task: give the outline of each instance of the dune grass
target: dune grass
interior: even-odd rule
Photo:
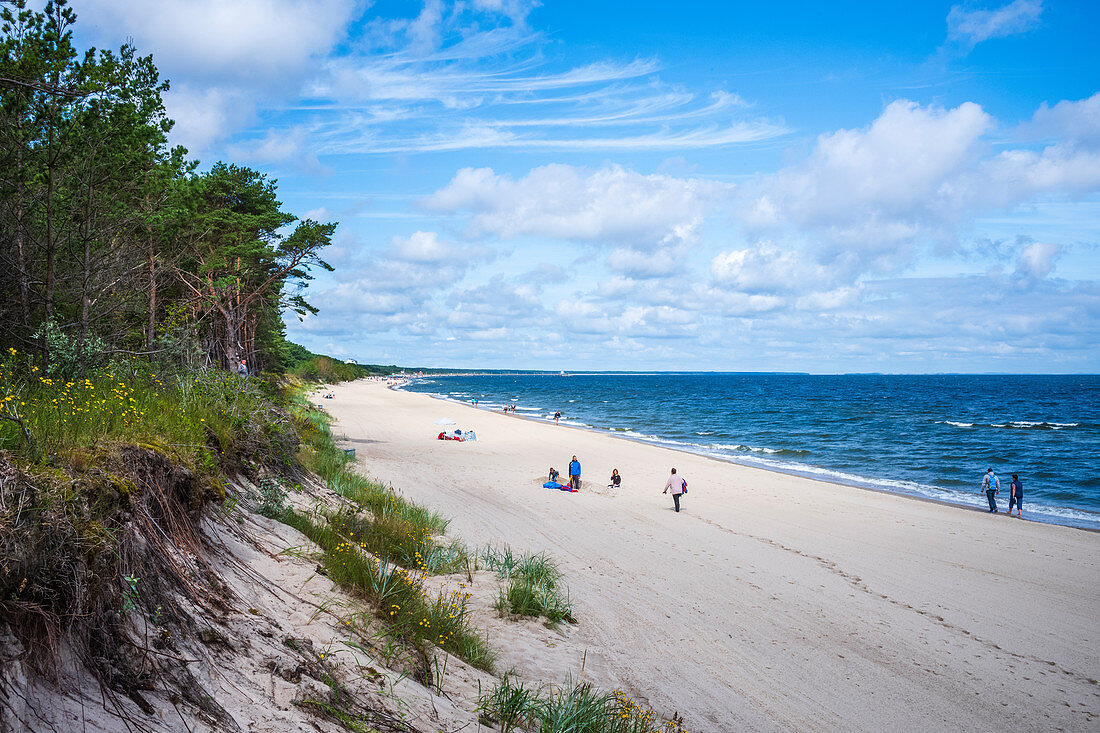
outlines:
[[[575,624],[574,609],[567,592],[560,587],[562,575],[551,558],[541,553],[516,555],[508,546],[500,549],[489,546],[483,551],[481,558],[486,568],[495,572],[506,581],[500,592],[496,606],[499,612],[521,616],[544,617],[551,623],[563,621]]]
[[[564,686],[540,692],[506,677],[492,691],[480,697],[479,708],[485,718],[500,725],[502,733],[518,730],[536,730],[540,733],[682,733],[679,719],[663,720],[651,710],[639,704],[620,691],[602,692],[588,684],[567,682]]]
[[[461,591],[428,592],[424,578],[434,574],[452,573],[469,568],[469,554],[461,543],[443,539],[448,521],[437,513],[404,499],[391,489],[350,470],[351,458],[338,446],[331,430],[331,417],[307,403],[301,391],[292,397],[292,408],[302,442],[299,457],[303,464],[323,478],[329,487],[350,501],[350,506],[337,510],[319,508],[306,513],[287,508],[279,519],[303,532],[324,551],[322,563],[330,577],[339,584],[354,589],[374,602],[377,614],[399,635],[415,643],[432,643],[482,669],[491,670],[494,656],[484,636],[471,626],[467,605],[469,594]]]
[[[373,602],[377,615],[393,628],[400,636],[416,643],[434,644],[479,668],[492,671],[493,653],[484,636],[471,626],[467,605],[469,594],[461,591],[439,591],[432,596],[425,587],[424,573],[418,569],[409,570],[388,557],[380,558],[370,553],[365,543],[356,543],[323,513],[305,513],[287,509],[280,519],[303,533],[322,549],[323,555],[321,562],[328,576],[338,584],[356,591]]]

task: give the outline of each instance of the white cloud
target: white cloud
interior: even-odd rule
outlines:
[[[1048,276],[1054,268],[1055,261],[1063,253],[1063,247],[1059,244],[1039,242],[1034,242],[1025,248],[1020,254],[1016,267],[1016,274],[1027,279],[1040,280]]]
[[[422,204],[431,210],[449,213],[466,213],[470,216],[471,233],[477,235],[491,234],[503,237],[535,235],[580,241],[622,243],[635,250],[695,242],[704,215],[730,187],[715,182],[696,179],[680,179],[662,175],[643,175],[612,164],[595,170],[558,164],[534,168],[519,180],[486,168],[465,168],[459,171],[448,185],[425,199]]]
[[[360,4],[354,0],[235,0],[227,3],[220,0],[160,0],[154,3],[137,0],[86,0],[81,6],[82,20],[95,27],[97,33],[110,37],[123,27],[139,49],[153,50],[159,67],[169,72],[185,74],[188,79],[202,78],[217,83],[227,78],[238,80],[252,79],[270,83],[301,74],[312,58],[326,53],[343,34],[346,25]]]
[[[1100,152],[1081,142],[1093,133],[1094,102],[1092,98],[1039,109],[1034,124],[1066,135],[1043,148],[1011,148],[991,155],[987,136],[994,128],[994,120],[977,105],[969,102],[952,109],[924,107],[908,101],[895,101],[867,128],[842,130],[820,136],[810,154],[802,161],[744,186],[740,210],[748,233],[754,236],[781,234],[839,278],[853,281],[864,273],[895,273],[908,268],[925,243],[936,242],[955,250],[959,234],[976,215],[1008,210],[1043,196],[1080,197],[1100,189]]]
[[[299,126],[291,129],[268,129],[262,138],[245,141],[228,146],[227,155],[231,158],[242,162],[255,164],[288,163],[302,172],[314,175],[325,175],[331,173],[331,169],[320,162],[316,154],[309,149],[308,131]]]
[[[440,263],[452,261],[461,261],[469,258],[469,252],[451,243],[441,241],[435,232],[416,231],[408,237],[394,236],[390,244],[390,254],[396,259],[408,262],[421,263]]]
[[[1050,108],[1045,101],[1035,113],[1030,123],[1023,126],[1025,134],[1042,138],[1053,137],[1090,146],[1100,145],[1100,91],[1085,99],[1073,101],[1063,100]]]
[[[910,101],[893,101],[868,128],[861,130],[842,130],[819,137],[813,152],[803,164],[781,171],[765,187],[765,196],[754,205],[769,211],[779,209],[802,225],[816,226],[833,225],[843,227],[872,218],[914,217],[941,207],[943,182],[967,167],[977,156],[980,137],[991,128],[992,120],[977,104],[965,103],[952,110],[924,108]]]
[[[991,10],[968,10],[959,5],[953,6],[949,12],[947,19],[949,40],[966,43],[971,46],[989,39],[1010,36],[1029,30],[1037,25],[1043,9],[1042,0],[1016,0],[1004,6]]]
[[[674,246],[642,250],[629,247],[621,247],[614,249],[608,257],[607,263],[615,272],[624,274],[630,277],[643,279],[669,276],[683,270],[683,247]]]
[[[748,293],[767,293],[812,292],[829,288],[836,274],[819,264],[808,260],[803,254],[790,250],[781,250],[770,242],[764,242],[753,248],[720,253],[711,260],[711,274],[717,284]]]
[[[169,115],[178,122],[172,137],[198,153],[250,121],[259,101],[297,95],[305,78],[311,74],[316,60],[326,55],[344,35],[347,24],[362,6],[360,0],[182,0],[87,0],[81,7],[81,32],[89,32],[100,45],[114,45],[130,39],[140,53],[152,53],[163,77],[173,82],[165,101]]]

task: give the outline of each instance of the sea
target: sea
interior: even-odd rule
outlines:
[[[1000,508],[1007,508],[1011,474],[1018,473],[1025,486],[1024,514],[1027,519],[1100,530],[1100,375],[818,375],[777,373],[577,373],[573,374],[500,374],[428,377],[411,380],[403,389],[467,404],[476,399],[480,409],[497,410],[515,403],[517,415],[552,423],[555,411],[561,411],[563,423],[635,441],[660,445],[735,463],[970,507],[986,507],[986,498],[979,491],[982,476],[990,466],[1001,478]]]

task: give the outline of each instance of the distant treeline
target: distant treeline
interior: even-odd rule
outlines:
[[[246,358],[250,370],[285,368],[295,357],[284,337],[283,312],[316,312],[301,294],[313,268],[333,269],[319,257],[337,224],[302,220],[282,210],[274,181],[251,169],[220,161],[201,174],[183,147],[170,147],[166,138],[174,123],[166,115],[161,96],[168,88],[150,57],[142,57],[128,44],[115,51],[74,48],[71,29],[77,17],[64,0],[49,0],[42,11],[27,10],[24,0],[12,0],[0,9],[0,346],[34,354],[41,362],[81,374],[119,355],[150,355],[188,366],[213,365],[234,369]]]

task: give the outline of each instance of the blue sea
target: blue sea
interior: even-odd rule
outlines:
[[[447,376],[412,380],[404,389],[467,403],[476,398],[484,410],[517,404],[516,414],[553,422],[553,412],[561,410],[565,423],[733,462],[968,506],[985,506],[985,496],[978,491],[983,472],[991,466],[1002,479],[1001,508],[1006,508],[1011,473],[1018,473],[1025,484],[1025,516],[1036,520],[1100,530],[1100,375],[833,375],[701,373],[613,374]]]

